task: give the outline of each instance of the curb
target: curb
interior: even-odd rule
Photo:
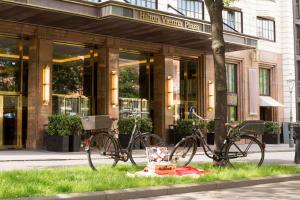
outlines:
[[[83,193],[65,194],[57,195],[52,197],[26,198],[32,200],[59,200],[63,199],[82,200],[121,200],[143,198],[155,197],[159,196],[181,194],[186,193],[206,191],[226,189],[232,188],[236,188],[272,183],[276,183],[280,182],[300,180],[300,174],[296,174],[292,175],[288,175],[272,177],[267,177],[251,179],[245,179],[233,181],[218,181],[206,183],[192,184],[179,185],[167,186],[154,187],[142,188],[137,188],[118,190],[105,191],[89,193]]]

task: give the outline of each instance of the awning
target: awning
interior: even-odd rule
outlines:
[[[263,107],[282,107],[285,105],[283,105],[276,100],[269,96],[260,96],[260,106]]]
[[[200,50],[206,53],[211,53],[211,23],[207,21],[193,19],[179,15],[152,9],[145,8],[117,1],[107,1],[100,3],[96,3],[79,0],[0,0],[0,20],[10,21],[34,25],[39,25],[48,27],[59,28],[77,31],[110,36],[132,40],[149,42],[159,44],[164,44],[186,48]],[[226,44],[226,52],[236,51],[256,48],[258,38],[240,33],[224,31],[224,37]]]

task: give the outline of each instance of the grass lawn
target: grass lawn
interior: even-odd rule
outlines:
[[[126,172],[134,172],[143,169],[129,165],[119,165],[115,168],[111,168],[110,166],[102,166],[98,172],[93,172],[90,168],[86,167],[57,168],[34,170],[24,170],[5,172],[0,172],[0,199],[27,197],[40,196],[48,196],[63,193],[90,192],[117,189],[166,185],[206,182],[220,180],[235,180],[249,178],[300,173],[300,167],[273,165],[264,165],[259,168],[249,165],[241,165],[238,169],[226,168],[217,168],[209,164],[194,165],[192,166],[215,171],[214,173],[205,175],[198,178],[184,177],[145,178],[131,178],[126,176]]]

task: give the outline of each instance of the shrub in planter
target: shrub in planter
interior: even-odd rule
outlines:
[[[66,152],[70,149],[74,151],[75,150],[79,150],[80,146],[80,143],[79,132],[82,128],[81,121],[80,123],[80,119],[78,116],[60,115],[51,115],[53,116],[49,116],[49,121],[47,131],[48,136],[45,138],[46,142],[46,146],[47,150],[54,151],[59,151]],[[69,147],[70,143],[72,145],[73,146]],[[70,142],[70,138],[71,138],[71,142]]]
[[[135,119],[132,117],[126,117],[118,120],[118,126],[120,143],[123,148],[126,148],[129,142],[134,125]],[[141,133],[150,132],[148,133],[152,132],[153,128],[152,120],[149,118],[139,118],[137,123],[140,128]]]
[[[264,127],[264,133],[262,137],[262,141],[265,143],[270,144],[278,144],[280,141],[280,135],[281,127],[279,123],[278,122],[266,121]]]
[[[214,145],[214,141],[215,127],[215,122],[214,120],[210,120],[206,125],[207,135],[207,143],[211,145]]]
[[[204,130],[205,126],[205,123],[202,121],[204,120],[192,119],[180,119],[176,121],[176,126],[174,126],[174,130],[172,134],[174,134],[173,137],[175,141],[174,142],[175,144],[181,140],[183,138],[187,136],[192,134],[193,132],[193,127],[196,126],[196,127],[202,129],[200,130]],[[172,138],[171,135],[170,138]]]

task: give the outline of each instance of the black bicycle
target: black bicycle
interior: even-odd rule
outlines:
[[[135,165],[147,162],[146,147],[155,146],[162,146],[163,144],[162,140],[158,135],[150,133],[142,133],[140,130],[140,125],[137,118],[143,114],[149,114],[145,112],[124,112],[121,114],[126,114],[134,118],[134,125],[130,139],[127,148],[123,149],[121,146],[120,141],[118,137],[118,129],[113,128],[113,123],[117,121],[117,119],[113,119],[108,116],[93,116],[85,117],[81,118],[82,123],[85,130],[90,132],[90,136],[88,136],[85,142],[85,149],[87,153],[89,165],[94,170],[96,170],[96,164],[110,164],[115,167],[119,161],[127,162],[129,159],[133,165]]]
[[[177,164],[179,166],[185,166],[189,164],[192,160],[197,151],[197,141],[199,140],[202,147],[206,156],[219,162],[222,162],[229,165],[233,167],[237,167],[241,163],[251,163],[259,167],[263,163],[264,159],[265,146],[255,137],[262,128],[264,124],[263,121],[245,121],[238,125],[225,124],[228,128],[228,133],[219,153],[215,153],[210,147],[207,143],[203,134],[199,128],[194,127],[193,134],[184,138],[178,143],[176,145],[170,154],[170,161]],[[201,120],[207,120],[196,114],[194,106],[190,110],[190,116],[193,116]],[[253,134],[254,136],[249,135]]]

